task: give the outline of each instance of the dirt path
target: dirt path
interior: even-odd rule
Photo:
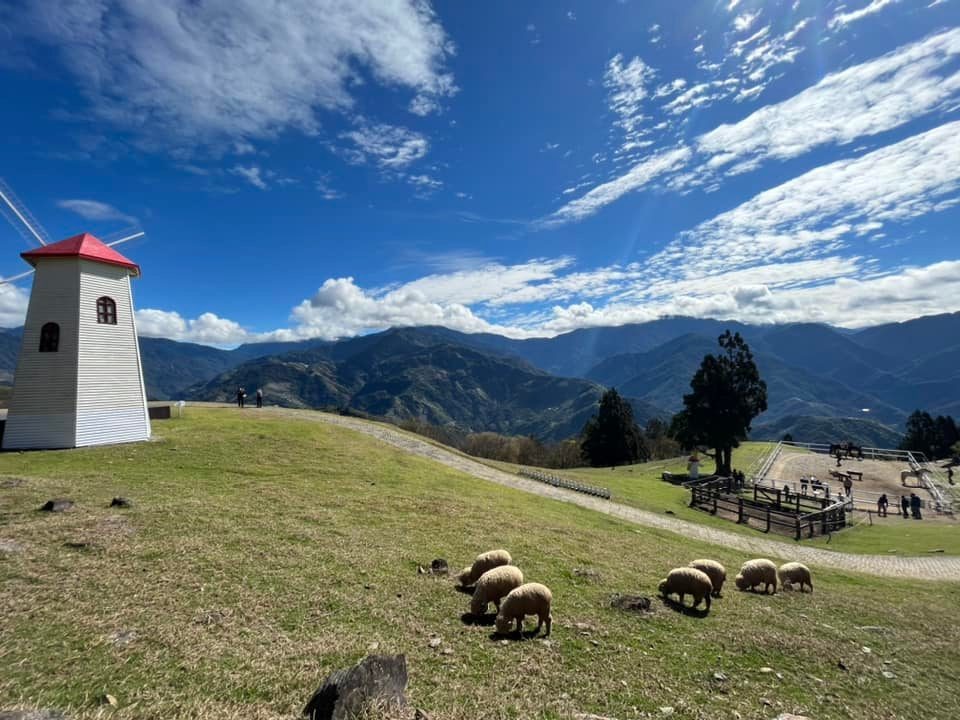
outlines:
[[[755,556],[770,556],[799,561],[812,565],[855,571],[878,576],[940,580],[960,581],[960,557],[907,557],[842,553],[729,532],[650,512],[613,502],[550,486],[496,469],[379,423],[314,411],[277,408],[265,408],[262,412],[337,425],[361,432],[407,452],[428,458],[478,478],[552,499],[573,504],[644,526],[656,528],[680,534],[685,537],[713,544],[736,548]]]

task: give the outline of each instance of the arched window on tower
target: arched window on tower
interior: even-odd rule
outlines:
[[[104,296],[97,299],[97,322],[100,324],[116,324],[117,322],[115,301],[111,297]]]
[[[41,329],[40,338],[39,352],[58,352],[59,338],[60,327],[57,323],[50,322],[43,325]]]

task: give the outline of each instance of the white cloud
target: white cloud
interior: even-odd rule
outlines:
[[[672,175],[667,184],[681,192],[692,184],[709,185],[719,173],[732,175],[750,172],[771,159],[783,160],[798,157],[826,144],[843,145],[897,128],[915,119],[956,105],[960,91],[960,72],[954,68],[960,53],[960,28],[953,28],[850,68],[827,75],[821,81],[786,100],[759,109],[738,123],[722,125],[695,138],[692,149],[663,152],[638,162],[622,175],[589,190],[586,194],[565,204],[551,216],[549,226],[585,218],[631,191],[647,185],[653,177]],[[765,84],[738,85],[735,77],[686,86],[663,106],[666,112],[679,115],[733,93],[741,101],[754,98],[764,90]],[[792,53],[788,44],[765,50],[757,68],[765,72],[773,58]],[[640,89],[623,102],[625,108],[637,107],[646,85],[640,84]],[[792,39],[810,23],[804,18],[783,36]],[[668,83],[657,88],[654,96],[667,97],[675,85]],[[664,158],[670,159],[669,167],[664,167]]]
[[[643,100],[649,95],[648,86],[656,76],[656,72],[639,57],[635,57],[625,64],[623,54],[617,54],[608,62],[604,77],[604,85],[609,91],[609,108],[620,117],[616,124],[624,130],[628,138],[638,130],[641,123],[646,119],[641,110]]]
[[[681,235],[648,262],[653,272],[708,275],[775,260],[805,258],[834,251],[849,239],[884,226],[945,209],[960,192],[960,121],[952,122],[851,160],[842,160],[822,166],[760,194]]]
[[[243,178],[255,187],[261,190],[266,190],[268,186],[260,167],[256,166],[244,166],[236,165],[229,171],[233,174]]]
[[[419,0],[353,0],[292,0],[282,3],[236,2],[229,0],[169,0],[160,4],[135,0],[50,0],[30,4],[27,11],[12,17],[11,29],[25,48],[42,41],[57,50],[65,66],[77,78],[95,116],[160,145],[186,147],[210,143],[224,145],[267,137],[292,128],[313,135],[322,124],[317,111],[345,112],[356,105],[353,89],[364,75],[385,86],[413,93],[412,109],[419,114],[435,108],[438,101],[457,92],[452,75],[444,69],[454,49],[429,4]]]
[[[744,32],[750,29],[761,14],[760,10],[753,13],[744,13],[734,18],[734,27],[737,32]]]
[[[512,336],[525,335],[521,329],[498,326],[478,317],[466,306],[457,302],[443,303],[432,299],[420,290],[404,287],[379,296],[372,295],[355,284],[353,278],[333,278],[327,280],[310,300],[305,300],[293,310],[293,318],[298,326],[294,332],[301,337],[339,338],[392,327],[438,325],[465,332],[496,332]]]
[[[569,202],[541,222],[541,226],[547,227],[581,219],[591,215],[623,196],[646,186],[663,175],[676,171],[686,165],[693,153],[687,148],[681,147],[651,155],[633,166],[627,173],[613,180],[595,187],[578,199]]]
[[[109,204],[89,199],[65,199],[57,202],[57,206],[70,211],[88,220],[99,221],[116,220],[128,223],[135,223],[136,219],[122,212]]]
[[[840,12],[831,18],[828,22],[828,27],[832,29],[846,26],[878,12],[888,6],[899,2],[899,0],[872,0],[867,5],[857,10],[846,12]]]
[[[827,76],[815,85],[780,103],[762,108],[738,123],[720,126],[696,139],[696,147],[702,153],[713,155],[723,153],[732,159],[767,158],[787,159],[801,155],[820,145],[849,143],[859,138],[877,134],[899,126],[914,118],[933,112],[955,97],[960,87],[960,73],[952,69],[952,63],[960,53],[960,29],[953,29],[899,49],[881,57]]]
[[[345,197],[345,194],[332,186],[330,175],[325,173],[315,181],[314,185],[317,190],[325,200],[336,200]]]
[[[426,137],[421,134],[405,128],[381,124],[371,125],[363,124],[353,130],[342,133],[340,137],[351,142],[353,147],[343,151],[349,160],[358,164],[373,162],[383,169],[401,169],[424,157],[429,149],[429,143]]]
[[[25,319],[29,295],[25,290],[13,284],[0,284],[0,327],[16,327],[22,325]],[[20,270],[10,274],[12,275],[19,274]]]
[[[245,330],[234,321],[219,317],[213,313],[206,312],[194,319],[186,319],[176,312],[153,309],[141,309],[136,311],[137,330],[140,335],[148,337],[161,337],[186,342],[193,342],[202,344],[224,346],[234,345],[251,340],[255,336]]]
[[[413,186],[421,196],[426,196],[443,187],[443,182],[435,178],[425,174],[417,175],[406,175],[407,182]]]

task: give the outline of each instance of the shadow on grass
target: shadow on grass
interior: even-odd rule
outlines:
[[[469,595],[473,595],[475,591],[475,586],[467,586],[455,585],[455,590],[458,592]]]
[[[491,627],[495,624],[496,614],[492,613],[475,614],[467,612],[460,616],[463,624],[469,626],[474,626]]]
[[[493,631],[489,637],[492,642],[498,642],[502,640],[506,640],[514,642],[519,642],[536,638],[540,634],[541,630],[540,629],[524,630],[521,634],[515,631],[505,634],[501,634]]]
[[[705,618],[709,614],[709,610],[704,606],[697,608],[685,605],[674,599],[668,597],[660,598],[667,607],[686,616],[701,619]]]

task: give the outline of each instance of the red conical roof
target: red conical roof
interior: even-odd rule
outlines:
[[[97,262],[123,267],[131,270],[134,276],[140,276],[140,267],[89,233],[82,233],[70,238],[22,253],[21,257],[35,267],[38,259],[48,257],[78,257]]]

